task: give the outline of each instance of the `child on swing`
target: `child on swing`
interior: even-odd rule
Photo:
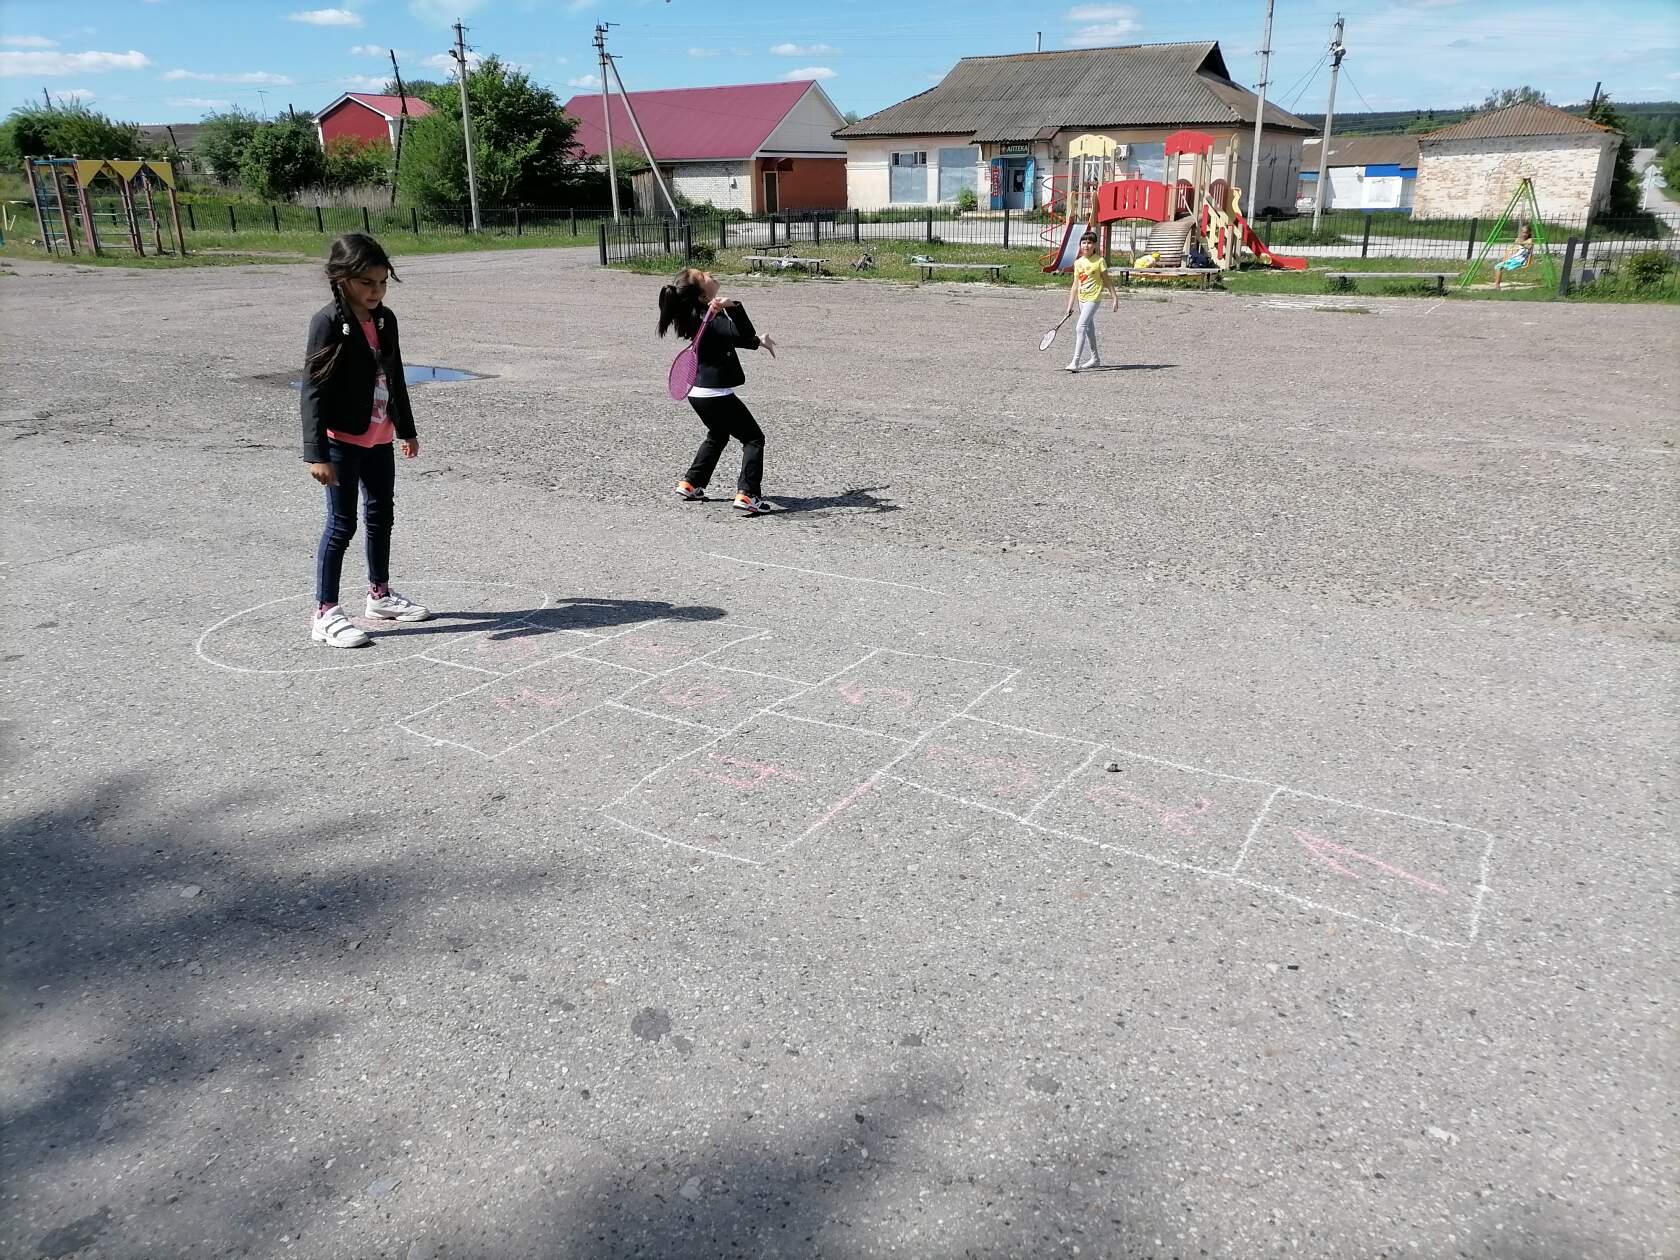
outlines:
[[[1531,226],[1526,221],[1519,226],[1513,247],[1504,259],[1494,266],[1494,288],[1500,288],[1503,274],[1516,271],[1526,266],[1532,258],[1534,245]]]

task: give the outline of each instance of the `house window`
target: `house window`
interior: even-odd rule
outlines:
[[[927,173],[928,155],[926,151],[901,151],[891,153],[889,198],[892,203],[925,203],[928,199]]]
[[[977,149],[970,147],[956,148],[942,148],[938,150],[938,199],[942,204],[955,202],[961,190],[968,187],[978,194],[980,190],[980,169]]]

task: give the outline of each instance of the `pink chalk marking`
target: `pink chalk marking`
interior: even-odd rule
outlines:
[[[1173,834],[1187,838],[1195,836],[1196,830],[1188,822],[1189,818],[1204,815],[1214,803],[1205,797],[1198,797],[1195,804],[1188,808],[1175,808],[1119,787],[1105,786],[1088,790],[1085,795],[1093,804],[1112,803],[1111,798],[1117,798],[1143,807],[1155,813],[1159,824]]]
[[[492,701],[499,707],[509,710],[531,704],[547,708],[560,708],[577,698],[577,693],[569,692],[554,694],[539,693],[528,687],[523,687],[517,694],[495,696]]]
[[[1358,879],[1359,874],[1326,854],[1326,851],[1344,856],[1351,860],[1368,863],[1386,874],[1400,878],[1417,885],[1437,895],[1447,896],[1447,889],[1375,857],[1328,840],[1301,829],[1291,829],[1297,841],[1318,860],[1345,878]]]
[[[874,688],[866,687],[854,682],[843,682],[836,685],[835,690],[852,705],[857,706],[872,702],[870,697],[879,697],[884,701],[890,701],[900,712],[909,709],[914,702],[914,693],[894,688]]]
[[[504,640],[485,639],[478,644],[476,650],[479,654],[506,656],[514,655],[527,656],[538,650],[539,646],[531,638],[513,638]]]
[[[965,765],[992,775],[994,780],[990,789],[994,795],[1013,798],[1037,786],[1039,777],[1037,773],[1010,759],[998,757],[972,756],[953,746],[933,745],[927,751],[924,759],[944,764]]]
[[[734,693],[729,689],[709,680],[694,680],[685,687],[671,685],[660,691],[660,697],[671,706],[684,709],[688,709],[716,703],[728,698]]]
[[[834,805],[808,830],[807,834],[817,831],[835,818],[873,788],[876,779],[872,778],[860,782],[844,797]]]
[[[753,777],[749,778],[712,772],[697,768],[692,771],[695,776],[730,785],[745,790],[753,790],[770,779],[783,778],[802,782],[805,776],[771,765],[752,762],[716,752],[708,752],[707,759],[716,764],[754,771]]]

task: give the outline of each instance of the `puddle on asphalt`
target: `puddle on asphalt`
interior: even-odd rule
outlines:
[[[487,375],[449,367],[412,363],[404,364],[404,375],[406,383],[411,386],[440,382],[469,381],[487,379]],[[293,389],[301,389],[303,380],[292,377],[290,373],[279,374]],[[262,379],[274,379],[270,376]]]

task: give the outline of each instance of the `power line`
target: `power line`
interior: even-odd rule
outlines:
[[[1365,107],[1368,112],[1375,113],[1383,112],[1375,109],[1363,96],[1357,85],[1352,79],[1351,74],[1344,69],[1344,74],[1346,74],[1350,85],[1356,96]]]
[[[1316,76],[1328,59],[1329,54],[1327,50],[1320,57],[1316,64],[1292,86],[1290,90],[1293,94],[1288,105],[1283,107],[1287,110],[1292,111],[1295,105],[1316,80]]]

